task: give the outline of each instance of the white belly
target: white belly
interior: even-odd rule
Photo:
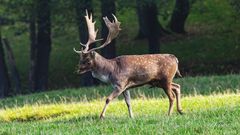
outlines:
[[[109,81],[109,76],[107,75],[102,74],[98,74],[94,72],[92,72],[92,75],[93,77],[98,79],[103,82],[108,83]]]

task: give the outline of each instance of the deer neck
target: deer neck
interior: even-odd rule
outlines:
[[[114,71],[114,61],[112,60],[107,59],[101,56],[100,54],[96,53],[95,55],[94,66],[92,70],[92,76],[99,79],[100,80],[104,82],[109,82],[110,78],[109,78],[111,73]]]

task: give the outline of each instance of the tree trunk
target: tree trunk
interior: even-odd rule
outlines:
[[[51,29],[50,10],[50,0],[38,0],[37,9],[37,47],[36,45],[37,50],[36,54],[36,58],[35,75],[36,75],[35,82],[35,88],[33,88],[37,91],[40,91],[48,89],[48,75],[49,63],[51,47]]]
[[[160,48],[159,37],[155,35],[154,35],[150,37],[148,37],[149,51],[149,53],[154,54],[156,54],[160,52]]]
[[[86,43],[88,40],[88,32],[87,25],[85,20],[86,10],[90,13],[93,13],[92,5],[92,1],[90,0],[75,0],[75,5],[76,15],[76,20],[78,27],[80,42],[82,43]],[[96,82],[96,81],[92,76],[90,72],[84,73],[86,74],[81,75],[80,85],[83,86],[91,86],[97,83]],[[89,46],[91,47],[91,48],[95,46],[95,44],[93,44]]]
[[[184,28],[185,22],[189,13],[190,6],[189,4],[189,0],[176,0],[175,7],[169,24],[170,28],[173,32],[180,33],[186,33],[186,32]]]
[[[144,0],[137,0],[137,11],[139,20],[140,30],[144,36],[145,37],[148,39],[149,47],[149,53],[159,53],[160,51],[159,36],[162,36],[164,32],[163,33],[163,29],[158,20],[157,15],[158,13],[156,5],[154,2],[148,2]]]
[[[2,42],[1,31],[1,27],[0,29],[0,98],[3,98],[9,95],[10,87],[10,83],[8,75],[8,73],[5,61],[4,55],[4,51]]]
[[[137,37],[136,35],[136,39],[140,39],[149,38],[145,35],[151,30],[147,30],[146,25],[148,25],[150,23],[154,24],[155,30],[154,30],[159,37],[163,36],[169,33],[167,30],[165,30],[159,22],[157,16],[158,12],[156,4],[154,1],[141,0],[137,0],[136,3],[137,7],[137,11],[139,26],[139,31]],[[148,20],[148,18],[153,18],[150,20]],[[151,16],[148,16],[149,15]]]
[[[12,85],[13,93],[11,94],[20,94],[21,92],[21,83],[19,73],[16,66],[15,60],[12,49],[11,48],[7,39],[5,38],[2,39],[3,43],[5,46],[7,52],[7,56],[9,64],[9,68],[11,69],[10,71],[12,80],[14,80],[14,83],[11,83],[15,85]]]
[[[112,0],[101,0],[101,7],[102,17],[103,17],[107,16],[111,22],[113,20],[115,19],[113,17],[112,14],[115,14],[116,11],[115,2]],[[112,58],[116,57],[116,53],[115,40],[111,40],[113,41],[108,45],[105,47],[101,49],[102,55],[106,58]],[[101,24],[102,24],[101,37],[105,39],[102,43],[104,43],[108,35],[108,29],[103,20],[102,18],[101,21],[102,19]]]
[[[30,36],[30,60],[29,77],[29,89],[33,92],[35,87],[35,83],[36,77],[35,73],[36,67],[35,69],[36,65],[36,50],[37,52],[36,44],[37,40],[36,29],[36,20],[34,16],[31,16],[30,19],[29,27],[30,31],[29,30]]]

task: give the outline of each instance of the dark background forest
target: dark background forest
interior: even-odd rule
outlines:
[[[106,37],[108,31],[101,17],[107,16],[112,20],[112,13],[116,15],[121,24],[122,29],[118,38],[105,48],[99,51],[105,58],[113,58],[120,55],[131,54],[164,53],[171,53],[177,56],[180,62],[180,70],[184,76],[213,75],[217,75],[239,73],[240,65],[240,2],[237,0],[138,0],[134,1],[118,0],[114,1],[108,0],[70,0],[66,1],[62,0],[0,0],[0,98],[21,94],[64,88],[72,88],[99,85],[99,81],[93,79],[90,73],[79,76],[76,72],[79,56],[73,52],[73,47],[80,48],[80,42],[85,43],[88,39],[87,29],[84,17],[86,9],[93,13],[95,21],[97,21],[96,26],[99,30],[98,37]]]

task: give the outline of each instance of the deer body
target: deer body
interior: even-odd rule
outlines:
[[[117,57],[113,59],[106,59],[97,53],[95,52],[96,54],[94,62],[93,60],[94,66],[92,70],[91,70],[93,77],[94,77],[106,83],[110,83],[114,86],[116,85],[120,85],[126,89],[132,87],[140,85],[148,84],[153,85],[159,82],[170,80],[172,80],[174,76],[178,69],[178,65],[176,57],[170,54],[159,54],[137,55],[126,55]]]
[[[178,60],[174,55],[170,54],[156,54],[134,55],[125,55],[121,56],[111,59],[107,59],[103,57],[94,50],[96,50],[104,47],[110,43],[112,39],[118,35],[120,22],[119,23],[114,15],[115,21],[110,22],[107,17],[103,18],[106,24],[109,29],[109,33],[107,38],[104,44],[99,47],[95,48],[89,50],[89,45],[102,39],[95,40],[97,32],[94,30],[94,26],[95,22],[92,22],[92,16],[89,17],[87,12],[87,15],[85,16],[88,27],[89,33],[89,41],[85,44],[80,43],[86,48],[81,51],[76,51],[74,47],[74,51],[80,55],[80,57],[78,73],[82,74],[89,71],[92,72],[92,76],[106,83],[110,83],[113,87],[113,92],[107,97],[105,105],[101,114],[99,118],[104,118],[106,110],[110,102],[115,98],[121,94],[123,94],[125,101],[127,105],[130,117],[133,117],[130,101],[130,94],[128,90],[131,88],[148,84],[155,87],[163,88],[169,99],[169,107],[168,114],[170,115],[172,113],[174,100],[176,97],[177,103],[177,109],[180,114],[182,114],[182,110],[180,101],[180,97],[181,93],[179,84],[173,83],[173,79],[176,73],[181,77],[178,67]]]

